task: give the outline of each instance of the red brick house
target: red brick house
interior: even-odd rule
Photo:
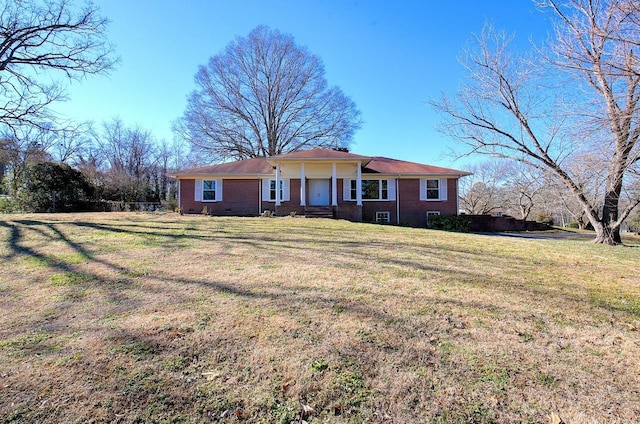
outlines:
[[[312,149],[263,158],[255,158],[180,171],[168,175],[179,180],[179,206],[184,213],[200,213],[204,210],[211,215],[256,216],[269,209],[277,215],[288,215],[293,212],[300,215],[321,215],[358,222],[381,222],[413,226],[426,226],[430,214],[456,215],[458,211],[458,178],[470,174],[462,171],[381,157],[369,157],[336,150],[322,149]]]

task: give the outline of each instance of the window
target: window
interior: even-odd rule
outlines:
[[[202,191],[202,200],[205,201],[216,201],[216,181],[214,180],[203,180]]]
[[[430,218],[434,216],[438,216],[440,215],[440,211],[428,211],[426,216],[427,226],[430,226],[431,224]]]
[[[274,180],[269,180],[269,200],[274,201],[276,200],[276,181]],[[280,180],[280,200],[283,200],[284,198],[283,185],[284,187],[283,180]]]
[[[215,179],[207,180],[195,179],[195,200],[205,202],[218,202],[222,201],[222,185],[223,179]]]
[[[440,198],[439,193],[439,180],[435,179],[429,179],[427,180],[426,181],[426,199],[431,200],[437,200]]]
[[[266,179],[262,181],[262,200],[265,201],[275,202],[276,198],[276,180],[272,179],[268,180]],[[279,191],[280,201],[290,201],[290,179],[280,179],[280,184]]]
[[[386,211],[377,211],[376,214],[375,218],[375,222],[380,223],[389,223],[390,221],[390,212]]]
[[[361,191],[363,200],[389,200],[388,180],[384,179],[385,180],[362,180]],[[357,182],[356,180],[351,180],[350,193],[352,200],[357,198],[356,186]]]
[[[448,180],[445,178],[440,179],[432,178],[425,179],[420,179],[420,200],[425,201],[447,201],[447,190]]]

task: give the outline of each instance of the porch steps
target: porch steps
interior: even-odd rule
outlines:
[[[312,218],[334,218],[333,206],[306,206],[305,209],[305,217]]]

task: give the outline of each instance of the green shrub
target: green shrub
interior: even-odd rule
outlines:
[[[429,219],[429,228],[439,230],[458,232],[469,232],[469,228],[470,224],[468,219],[466,217],[453,215],[432,215]]]
[[[15,213],[20,211],[19,205],[17,201],[12,198],[8,197],[0,197],[0,213]]]
[[[579,223],[575,221],[570,221],[567,225],[568,228],[577,229],[579,229]]]
[[[173,212],[175,212],[179,211],[179,208],[177,198],[174,196],[170,196],[167,200],[162,202],[163,209]]]
[[[536,221],[539,223],[545,223],[543,224],[553,225],[553,221],[552,217],[548,214],[544,213],[538,213],[536,217]]]
[[[22,210],[30,212],[68,212],[81,210],[82,203],[90,199],[93,192],[93,188],[82,173],[65,164],[50,162],[40,162],[29,165],[25,172],[24,180],[16,197],[19,201]]]

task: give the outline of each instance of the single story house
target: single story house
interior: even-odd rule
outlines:
[[[426,226],[431,215],[458,215],[458,179],[468,172],[382,157],[372,157],[354,154],[346,151],[316,148],[263,158],[254,158],[204,167],[183,170],[168,175],[179,180],[178,191],[179,206],[184,213],[208,213],[212,215],[249,216],[259,215],[268,210],[278,215],[288,215],[294,212],[299,215],[326,216],[358,222],[377,222],[422,227]]]

